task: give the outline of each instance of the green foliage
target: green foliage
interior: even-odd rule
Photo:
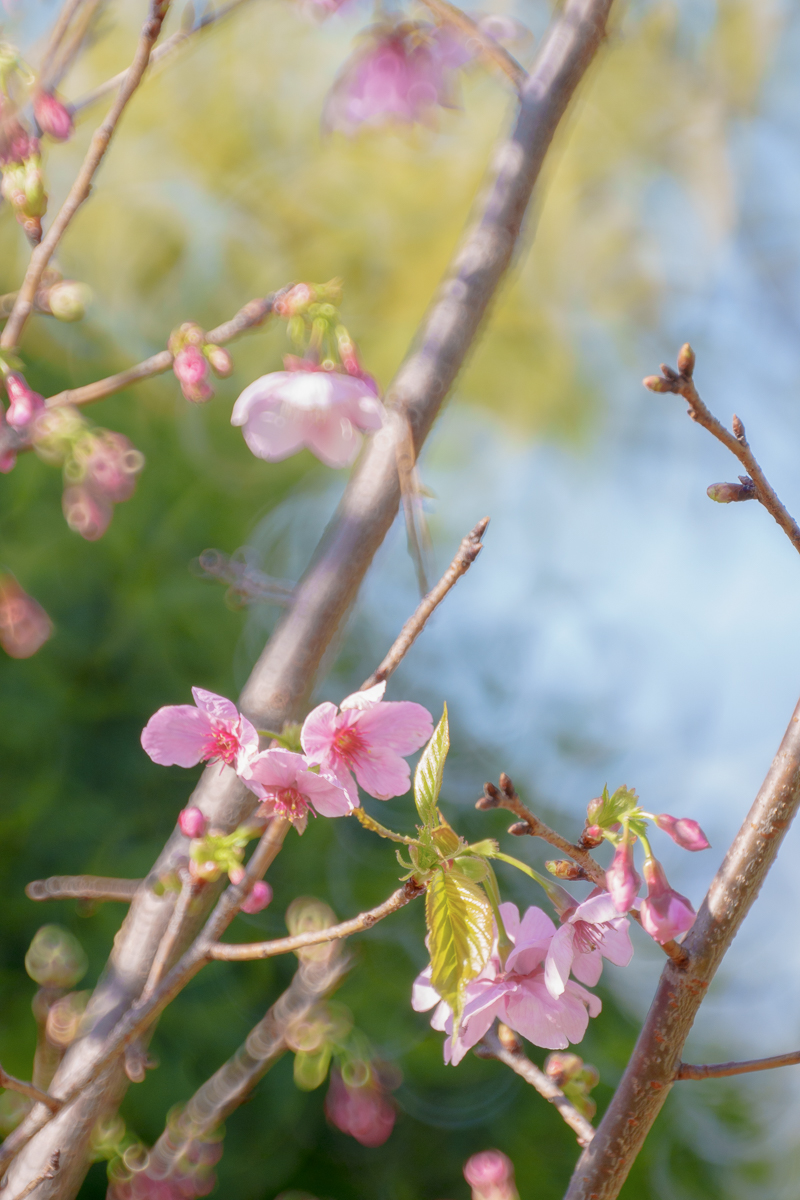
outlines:
[[[494,929],[492,909],[482,889],[457,868],[436,871],[429,884],[426,896],[426,911],[432,972],[431,979],[433,986],[453,1010],[457,1020],[463,1003],[463,994],[467,983],[478,975],[488,960],[494,936]]]
[[[421,819],[425,826],[430,826],[435,818],[439,795],[441,789],[444,767],[450,744],[447,708],[445,703],[442,717],[423,753],[417,767],[414,779],[414,798]]]

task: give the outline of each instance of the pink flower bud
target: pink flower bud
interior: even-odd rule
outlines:
[[[22,375],[15,372],[9,372],[5,379],[5,385],[10,403],[6,416],[8,424],[14,428],[20,429],[28,425],[45,407],[43,397],[31,389]]]
[[[714,483],[707,488],[707,496],[716,502],[724,504],[756,499],[757,495],[753,481],[745,478],[740,483],[726,482]]]
[[[223,378],[228,376],[233,372],[234,366],[232,359],[228,351],[223,347],[208,342],[205,347],[205,356],[216,375]]]
[[[677,819],[667,814],[659,814],[655,816],[655,824],[670,836],[681,847],[690,851],[698,851],[710,848],[710,843],[698,823],[692,819],[686,818]]]
[[[180,812],[178,819],[178,824],[181,831],[184,835],[190,838],[198,838],[203,836],[206,831],[207,825],[207,820],[205,816],[199,808],[195,806],[189,806]]]
[[[241,911],[250,914],[258,913],[268,906],[272,899],[273,895],[272,887],[268,883],[261,881],[257,881],[254,885],[250,893],[241,906]]]
[[[145,463],[144,457],[124,435],[110,431],[94,431],[75,446],[75,457],[84,469],[86,482],[95,493],[115,503],[129,499],[135,490],[136,480]]]
[[[34,115],[42,133],[56,141],[62,142],[68,140],[74,129],[72,115],[62,102],[52,93],[40,91],[34,96],[33,105]]]
[[[464,1177],[471,1187],[473,1200],[513,1200],[517,1195],[514,1179],[514,1169],[510,1159],[498,1150],[488,1150],[474,1155],[469,1158],[463,1169]]]
[[[331,1122],[343,1132],[353,1137],[363,1145],[374,1148],[383,1144],[391,1134],[395,1120],[395,1108],[371,1074],[370,1082],[361,1087],[349,1087],[345,1084],[339,1071],[334,1069],[331,1073],[330,1085],[325,1104],[325,1112]]]
[[[692,927],[696,914],[689,900],[669,887],[663,868],[657,859],[647,858],[643,866],[644,875],[648,888],[648,895],[642,902],[640,910],[642,926],[658,943],[663,944]]]
[[[240,865],[231,867],[228,871],[228,876],[232,885],[236,886],[241,883],[244,878],[246,873],[244,867]]]
[[[87,540],[98,540],[106,531],[110,523],[113,511],[113,505],[107,498],[97,495],[88,487],[82,484],[67,487],[63,495],[62,507],[68,526]]]
[[[25,592],[11,575],[2,575],[0,579],[0,644],[10,657],[21,659],[30,657],[37,652],[53,633],[52,622],[43,608]]]
[[[209,369],[208,361],[199,348],[193,344],[185,345],[174,357],[173,371],[180,384],[184,397],[194,403],[200,403],[211,399],[214,395],[213,390],[208,383]]]
[[[641,879],[634,868],[633,857],[633,844],[629,841],[623,841],[617,847],[611,865],[606,873],[606,885],[614,901],[615,907],[619,913],[625,913],[629,911],[638,893],[641,883]]]

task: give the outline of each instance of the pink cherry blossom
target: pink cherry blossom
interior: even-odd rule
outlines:
[[[75,458],[85,472],[85,483],[95,493],[115,503],[123,502],[131,497],[135,489],[137,477],[145,463],[144,457],[124,435],[106,430],[98,430],[82,439],[75,448]]]
[[[634,867],[633,856],[633,844],[625,838],[616,848],[612,863],[606,873],[606,883],[618,913],[623,914],[632,908],[641,885],[641,879]]]
[[[84,484],[78,484],[65,488],[62,499],[62,507],[65,518],[69,527],[85,539],[91,541],[97,540],[106,532],[113,514],[113,505],[105,496],[99,495],[90,487]]]
[[[249,894],[241,905],[241,911],[250,914],[255,914],[261,911],[268,906],[272,899],[273,895],[273,890],[270,884],[263,881],[257,881],[253,886]]]
[[[690,851],[698,851],[710,848],[710,844],[706,836],[697,822],[689,818],[675,818],[665,813],[655,815],[655,822],[658,827],[667,833],[680,847]]]
[[[20,429],[26,426],[44,409],[45,405],[43,397],[31,389],[22,375],[15,372],[9,372],[5,378],[6,391],[10,402],[6,417],[8,424],[14,428]]]
[[[275,372],[257,379],[242,392],[233,408],[231,424],[243,427],[245,441],[253,454],[268,461],[280,461],[307,446],[325,465],[343,468],[354,461],[362,441],[360,431],[375,431],[383,424],[383,407],[374,390],[366,380],[336,371],[315,370],[305,363],[303,369]]]
[[[331,1070],[330,1086],[325,1102],[325,1112],[331,1122],[343,1132],[353,1137],[363,1145],[374,1148],[386,1142],[394,1126],[396,1115],[394,1106],[372,1074],[369,1081],[361,1087],[349,1087],[344,1081],[338,1069]]]
[[[423,1012],[437,1004],[431,1023],[432,1027],[448,1034],[444,1049],[445,1061],[456,1065],[485,1034],[497,1018],[536,1045],[551,1049],[562,1049],[583,1039],[589,1020],[601,1011],[600,999],[573,980],[568,981],[561,996],[554,997],[546,986],[544,962],[556,929],[549,917],[538,908],[530,907],[521,922],[516,905],[506,902],[499,907],[505,927],[514,947],[503,969],[496,948],[480,975],[467,985],[460,1027],[454,1037],[452,1012],[432,986],[430,967],[417,978],[412,993],[412,1008]]]
[[[357,799],[353,802],[338,779],[331,773],[321,768],[317,774],[305,756],[283,749],[265,750],[250,760],[242,774],[243,781],[261,800],[261,812],[265,815],[278,815],[288,817],[295,825],[299,833],[303,832],[307,824],[309,807],[322,816],[333,817],[348,815],[359,804]]]
[[[40,91],[34,96],[33,105],[34,115],[42,133],[57,141],[62,142],[68,140],[73,131],[73,120],[69,111],[61,101],[52,93]]]
[[[18,659],[29,658],[39,650],[52,634],[53,626],[48,615],[38,602],[26,593],[12,575],[0,575],[0,644],[9,656]]]
[[[191,343],[176,352],[173,363],[173,371],[180,384],[184,397],[194,403],[203,403],[213,398],[214,392],[208,381],[210,370],[210,363],[197,345]]]
[[[195,806],[189,806],[181,811],[178,818],[178,824],[181,831],[185,836],[192,838],[199,838],[203,836],[206,831],[207,825],[207,819],[200,809]]]
[[[514,1179],[514,1168],[510,1159],[498,1150],[488,1150],[472,1155],[463,1168],[464,1177],[472,1189],[472,1200],[516,1200],[517,1194]]]
[[[689,900],[672,889],[668,884],[663,868],[658,860],[648,857],[644,863],[643,870],[648,889],[648,896],[641,902],[640,913],[642,926],[658,943],[663,944],[689,929],[694,922],[696,914]]]
[[[581,983],[591,986],[596,985],[602,973],[603,957],[620,966],[626,966],[630,961],[633,951],[628,931],[629,921],[618,913],[612,896],[608,892],[597,889],[587,900],[566,912],[550,943],[545,963],[545,982],[552,996],[559,996],[564,992],[571,972]]]
[[[340,711],[330,702],[319,705],[307,716],[301,731],[301,744],[308,759],[332,772],[344,787],[354,807],[358,805],[358,792],[352,775],[367,793],[379,799],[406,794],[410,785],[410,769],[403,757],[421,748],[431,736],[434,727],[430,713],[421,705],[411,702],[385,702],[382,698],[387,684],[382,682],[367,690],[355,693],[341,702]]]
[[[200,688],[192,688],[195,705],[166,706],[159,709],[149,720],[141,736],[141,744],[153,761],[162,765],[174,765],[190,767],[202,761],[217,760],[233,767],[240,775],[258,751],[258,732],[246,717],[242,716],[230,700]]]

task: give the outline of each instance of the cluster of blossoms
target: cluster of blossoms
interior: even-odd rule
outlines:
[[[615,846],[614,858],[606,874],[607,886],[619,913],[625,913],[634,908],[638,909],[643,928],[657,941],[663,944],[687,931],[694,922],[696,914],[691,902],[669,886],[663,866],[653,854],[646,832],[649,821],[668,834],[676,844],[689,851],[698,851],[710,848],[708,840],[697,822],[690,818],[676,818],[668,814],[652,814],[641,809],[635,792],[623,787],[610,795],[605,788],[603,794],[589,803],[583,845],[596,846],[606,839]],[[644,899],[637,898],[642,881],[634,865],[634,843],[639,840],[645,851],[643,874],[648,891]]]
[[[217,761],[232,768],[259,800],[259,817],[286,816],[302,834],[311,812],[328,817],[345,816],[359,805],[357,783],[379,800],[403,794],[409,789],[410,771],[403,757],[419,749],[432,733],[432,718],[426,709],[414,702],[384,702],[385,682],[343,699],[340,708],[330,702],[319,705],[309,714],[295,739],[291,734],[282,739],[298,746],[298,750],[281,747],[259,751],[259,732],[231,701],[203,689],[193,688],[194,705],[166,706],[155,712],[142,733],[142,747],[158,764],[190,767],[202,761]],[[182,813],[182,828],[189,837],[206,838],[205,820],[197,808]]]
[[[560,904],[560,928],[538,907],[529,907],[521,920],[516,904],[503,903],[498,908],[512,949],[501,954],[497,935],[490,958],[481,972],[467,985],[460,1020],[456,1028],[452,1009],[432,987],[430,966],[417,977],[412,992],[412,1007],[419,1012],[436,1007],[431,1022],[432,1028],[448,1033],[444,1048],[445,1061],[457,1064],[490,1028],[496,1018],[534,1044],[548,1049],[563,1049],[582,1040],[590,1018],[601,1012],[601,1001],[583,985],[595,986],[601,975],[603,957],[620,966],[627,965],[633,953],[628,932],[629,921],[618,913],[610,895],[598,889],[581,904],[561,888],[551,890]]]
[[[186,322],[172,333],[168,341],[168,349],[173,356],[173,371],[185,398],[192,403],[203,403],[213,398],[214,392],[209,382],[212,370],[217,377],[225,378],[233,372],[233,361],[225,348],[207,340],[207,336],[200,326],[192,322]]]

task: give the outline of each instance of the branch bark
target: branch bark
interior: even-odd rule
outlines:
[[[564,1200],[610,1200],[617,1196],[637,1155],[678,1074],[682,1050],[700,1004],[721,961],[757,895],[800,804],[800,707],[798,703],[775,759],[750,810],[711,885],[694,924],[683,945],[688,961],[683,970],[670,961],[665,965],[656,995],[622,1080],[590,1146],[582,1153]]]
[[[721,1078],[773,1069],[785,1066],[800,1064],[800,1050],[776,1056],[754,1060],[703,1065],[693,1065],[681,1062],[675,1080],[703,1080],[711,1078]]]
[[[279,623],[242,693],[240,707],[258,728],[273,729],[300,712],[325,651],[355,597],[362,580],[397,511],[400,495],[396,464],[396,438],[410,421],[418,453],[468,352],[489,305],[511,261],[532,191],[555,131],[603,39],[612,0],[568,0],[545,36],[522,94],[514,131],[497,148],[493,177],[412,350],[389,391],[390,416],[385,427],[372,437],[297,591],[292,608]],[[144,885],[134,900],[117,938],[105,973],[90,1003],[90,1031],[70,1048],[53,1084],[60,1092],[102,1055],[104,1041],[141,993],[174,905],[174,896],[158,897]],[[127,1083],[119,1067],[108,1071],[71,1106],[69,1129],[55,1120],[37,1134],[13,1163],[8,1176],[20,1185],[40,1172],[53,1148],[64,1146],[70,1162],[68,1181],[59,1180],[59,1190],[41,1183],[35,1200],[72,1200],[85,1173],[89,1138],[96,1121],[116,1109]],[[253,811],[254,799],[229,767],[206,769],[192,798],[215,826],[232,830]],[[175,868],[178,857],[186,852],[187,840],[176,830],[153,869],[156,878]],[[198,926],[186,928],[186,945]],[[30,1131],[36,1109],[23,1125]]]

